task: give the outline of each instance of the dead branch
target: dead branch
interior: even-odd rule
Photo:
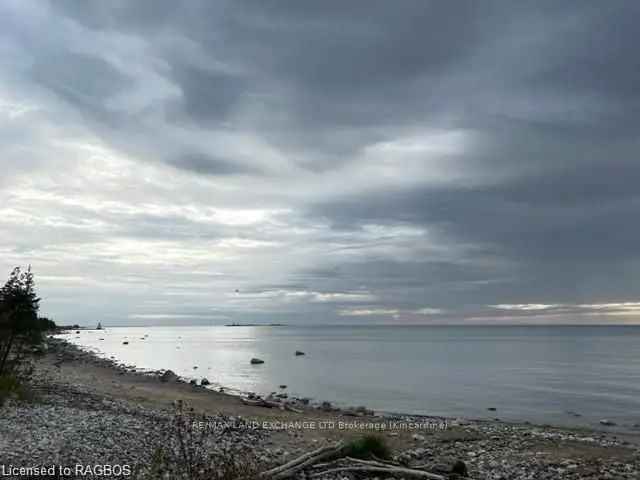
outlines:
[[[340,467],[316,473],[310,475],[309,478],[316,478],[341,472],[357,472],[364,473],[387,474],[391,476],[401,476],[432,480],[447,480],[443,476],[423,471],[399,467],[360,466],[352,466],[348,467]]]
[[[256,406],[270,408],[278,408],[283,410],[287,410],[296,413],[303,413],[302,410],[297,409],[285,402],[280,402],[262,399],[253,399],[241,398],[241,402],[246,405],[252,406]]]
[[[285,464],[266,471],[261,473],[259,477],[265,477],[274,480],[279,480],[293,476],[297,472],[318,462],[341,454],[344,445],[341,441],[334,445],[322,447],[307,453]]]

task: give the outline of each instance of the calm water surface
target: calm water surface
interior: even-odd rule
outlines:
[[[340,405],[366,405],[377,410],[420,414],[482,418],[498,417],[502,419],[566,425],[595,426],[603,418],[617,422],[621,431],[640,423],[640,327],[461,327],[407,326],[239,327],[127,327],[68,334],[66,338],[101,355],[146,369],[170,368],[181,376],[199,379],[206,376],[212,383],[237,390],[266,393],[277,390],[279,384],[287,384],[289,394],[333,401]],[[252,356],[266,360],[263,365],[250,365]],[[306,352],[306,356],[294,356],[295,349]],[[573,417],[566,412],[578,412],[582,417]],[[488,407],[497,407],[497,412],[486,411]]]

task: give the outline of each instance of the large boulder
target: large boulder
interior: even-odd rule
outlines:
[[[175,381],[177,381],[179,377],[173,371],[169,370],[166,370],[160,377],[160,381],[164,383]]]

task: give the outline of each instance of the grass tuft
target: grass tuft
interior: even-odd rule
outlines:
[[[197,414],[192,408],[188,408],[183,402],[179,401],[170,421],[165,428],[164,444],[154,449],[149,464],[138,472],[136,478],[146,480],[155,480],[161,478],[192,480],[267,480],[260,477],[259,473],[261,465],[259,460],[250,447],[239,443],[235,445],[227,435],[232,433],[226,429],[219,431],[193,427],[199,424],[207,424],[210,420],[205,414]]]
[[[346,447],[346,451],[348,456],[361,459],[369,459],[374,458],[387,459],[391,459],[391,451],[384,438],[374,435],[366,435],[349,443]]]

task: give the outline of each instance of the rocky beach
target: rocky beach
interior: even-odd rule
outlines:
[[[34,371],[29,387],[29,399],[9,399],[0,410],[0,456],[6,472],[18,472],[15,467],[68,466],[72,476],[92,478],[87,472],[75,471],[76,466],[125,466],[133,477],[150,478],[149,467],[158,450],[167,440],[167,428],[177,405],[187,405],[200,417],[188,427],[194,430],[213,428],[224,430],[224,436],[209,446],[239,455],[251,454],[261,471],[276,467],[315,449],[373,434],[384,439],[391,451],[391,462],[399,468],[417,469],[449,479],[464,474],[473,479],[637,479],[640,474],[640,435],[611,433],[502,422],[376,414],[363,407],[356,409],[337,409],[326,403],[310,404],[302,400],[274,398],[272,407],[280,400],[281,408],[267,408],[241,398],[189,383],[164,372],[136,372],[135,367],[119,365],[110,360],[98,358],[62,340],[49,337],[47,353],[33,358]],[[326,478],[405,478],[402,474],[358,472],[354,470],[327,474]],[[294,473],[296,478],[319,477],[310,468]],[[121,477],[123,472],[112,470],[112,477]]]
[[[640,208],[640,57],[637,52],[640,1],[490,1],[0,0],[0,479],[277,480],[640,480],[640,228],[636,222]]]

